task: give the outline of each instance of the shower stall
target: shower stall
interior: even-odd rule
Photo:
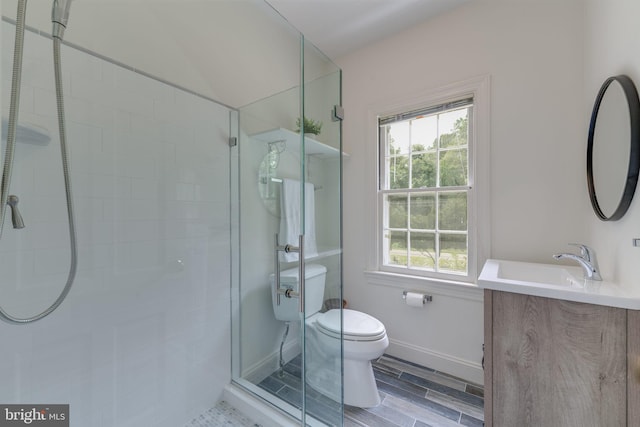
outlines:
[[[232,386],[301,425],[342,425],[342,364],[339,356],[319,367],[329,384],[320,391],[307,383],[309,364],[318,360],[318,347],[306,322],[304,278],[307,272],[321,265],[327,271],[322,299],[341,302],[341,71],[263,0],[239,0],[146,2],[133,0],[78,0],[62,2],[70,14],[60,52],[66,119],[68,167],[77,243],[77,266],[72,287],[60,305],[46,316],[25,324],[0,322],[0,405],[68,404],[70,426],[183,426],[225,397],[225,388]],[[52,48],[51,1],[30,1],[26,11],[21,98],[16,126],[9,194],[18,196],[23,229],[10,227],[15,200],[2,200],[5,224],[0,238],[0,307],[17,318],[30,318],[44,312],[64,291],[72,261],[63,161],[61,161]],[[18,0],[2,0],[0,89],[3,119],[1,161],[5,163]],[[284,290],[278,296],[298,308],[294,321],[277,321],[272,302],[274,273],[296,271],[299,283],[291,293]],[[294,182],[298,189],[295,209],[283,204],[282,184]],[[295,242],[281,236],[283,208],[297,213],[288,216],[288,228],[297,234]],[[286,249],[297,254],[315,239],[315,248],[296,260],[277,253]],[[305,136],[310,123],[320,127],[320,133]]]

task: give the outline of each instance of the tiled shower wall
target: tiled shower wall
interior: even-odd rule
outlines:
[[[64,45],[62,51],[67,113],[67,124],[79,250],[78,276],[68,297],[56,312],[34,324],[16,326],[0,322],[0,403],[69,403],[72,426],[179,426],[216,403],[230,377],[229,248],[229,109]],[[55,105],[51,39],[27,32],[25,51],[20,120],[47,129],[51,140],[46,144],[17,143],[11,193],[19,196],[26,229],[13,231],[8,217],[0,244],[0,306],[16,316],[31,316],[51,304],[64,286],[69,266],[69,244]],[[2,117],[8,117],[8,99],[15,26],[2,21]]]

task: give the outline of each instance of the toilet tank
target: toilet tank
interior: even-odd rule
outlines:
[[[315,264],[310,264],[305,266],[305,317],[308,317],[318,312],[322,307],[324,297],[324,293],[326,273],[326,267]],[[273,273],[270,276],[272,300],[273,309],[276,319],[283,321],[296,321],[300,320],[299,313],[299,302],[298,298],[288,298],[283,295],[280,298],[280,305],[277,304],[277,300],[275,292],[275,277]],[[298,268],[295,268],[281,271],[280,280],[280,288],[290,288],[297,293],[299,289],[298,276]]]

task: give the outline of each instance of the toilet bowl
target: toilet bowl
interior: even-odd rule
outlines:
[[[388,346],[389,342],[384,325],[378,320],[367,314],[352,309],[333,309],[321,314],[320,310],[323,302],[326,273],[325,266],[309,264],[305,270],[305,320],[306,328],[305,346],[307,350],[305,354],[305,367],[307,383],[317,391],[338,402],[343,398],[344,404],[363,408],[378,406],[380,399],[372,368],[371,361],[381,356]],[[299,319],[298,304],[297,300],[284,298],[277,299],[274,276],[271,274],[272,300],[275,317],[282,321],[295,321]],[[280,272],[280,286],[298,292],[298,269],[291,269]]]
[[[324,313],[317,313],[306,320],[307,328],[311,333],[309,337],[312,352],[307,354],[308,366],[307,382],[311,387],[335,400],[340,402],[339,383],[341,348],[342,342],[343,366],[343,397],[345,405],[367,408],[379,405],[380,399],[372,368],[371,361],[381,356],[390,344],[383,324],[372,316],[355,310],[344,309],[342,313],[342,324],[343,328],[342,341],[340,330],[341,323],[340,310],[334,309]]]

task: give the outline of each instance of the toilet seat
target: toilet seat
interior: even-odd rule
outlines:
[[[341,318],[339,309],[333,309],[322,314],[315,320],[319,331],[334,338],[352,341],[376,341],[382,339],[386,336],[386,331],[384,325],[377,319],[365,313],[354,310],[346,309],[342,310],[343,326],[343,333],[341,337]]]

